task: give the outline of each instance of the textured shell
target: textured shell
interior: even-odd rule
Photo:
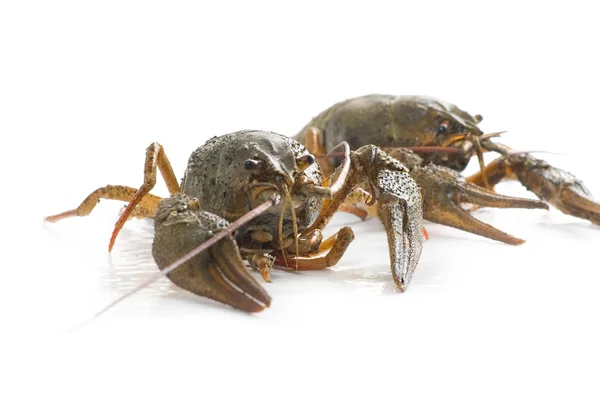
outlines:
[[[159,204],[155,221],[155,233],[152,250],[154,258],[159,268],[163,269],[200,244],[206,241],[214,234],[228,227],[228,222],[208,212],[196,210],[190,207],[190,198],[179,193],[164,199]],[[195,257],[188,265],[206,265],[211,259],[210,252],[203,252]],[[179,269],[175,272],[168,276],[185,275],[183,269]]]
[[[480,135],[481,131],[477,127],[478,120],[466,112],[451,104],[428,97],[415,96],[368,95],[360,97],[349,99],[334,105],[317,116],[294,138],[301,142],[304,142],[303,133],[308,126],[314,126],[320,129],[323,135],[323,144],[326,149],[331,149],[342,141],[347,141],[352,149],[357,149],[362,146],[372,144],[383,148],[415,146],[436,145],[437,138],[436,131],[439,124],[447,119],[456,130],[464,130]]]
[[[293,175],[296,168],[296,160],[309,153],[304,146],[291,138],[273,132],[261,131],[240,131],[213,138],[192,153],[182,183],[182,192],[199,200],[201,209],[233,221],[254,207],[247,193],[247,188],[251,174],[244,167],[244,162],[248,159],[264,154],[269,156],[277,169]],[[320,199],[308,198],[304,204],[296,208],[301,227],[311,223],[316,217],[322,204]],[[304,172],[319,186],[323,178],[316,163]]]

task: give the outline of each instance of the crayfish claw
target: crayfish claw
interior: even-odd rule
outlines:
[[[565,188],[561,194],[562,202],[569,205],[595,213],[600,213],[600,203],[595,202],[591,195],[585,187],[571,187],[569,188]]]
[[[574,177],[574,178],[556,185],[555,194],[551,197],[547,197],[547,201],[564,213],[569,215],[587,220],[597,225],[600,225],[600,204],[595,202],[591,194],[581,182]]]
[[[525,241],[504,232],[475,218],[467,211],[461,207],[461,203],[470,203],[477,206],[482,206],[508,208],[547,208],[546,204],[538,200],[524,199],[500,195],[471,183],[467,182],[455,171],[437,165],[429,165],[424,167],[412,169],[411,174],[420,186],[425,198],[423,212],[426,220],[463,230],[478,235],[498,241],[513,245],[523,244]]]
[[[477,206],[484,207],[509,208],[542,209],[548,209],[546,202],[536,199],[522,198],[504,195],[495,192],[471,183],[461,181],[460,184],[461,189],[460,198],[461,202],[470,203]]]
[[[600,225],[600,204],[594,201],[589,192],[585,187],[576,186],[563,189],[560,195],[560,199],[561,207],[558,208],[564,212],[571,215],[588,220],[595,224]]]
[[[424,240],[423,219],[423,200],[419,187],[403,164],[380,149],[372,145],[366,145],[351,153],[352,163],[352,169],[349,181],[356,181],[368,186],[369,191],[360,191],[354,193],[369,195],[364,200],[370,210],[376,208],[378,216],[384,225],[387,235],[392,275],[399,290],[404,291],[410,282],[419,261]],[[348,193],[347,199],[351,199],[352,195]]]
[[[387,235],[392,274],[399,291],[404,291],[411,280],[420,258],[424,237],[421,193],[417,185],[407,172],[384,170],[377,175],[376,187],[371,188],[377,192],[378,204],[377,213],[384,225]]]
[[[526,154],[520,155],[510,155],[502,159],[506,169],[512,172],[527,189],[533,192],[540,198],[554,206],[566,214],[591,221],[592,223],[600,225],[600,204],[593,197],[582,181],[572,174],[551,165],[545,161]]]
[[[213,247],[189,260],[167,275],[174,284],[188,291],[232,306],[247,312],[259,312],[270,305],[271,299],[269,295],[252,276],[244,264],[233,236],[227,236],[216,243]],[[155,234],[152,251],[159,268],[163,269],[229,225],[227,221],[213,214],[199,210],[196,199],[180,194],[176,194],[171,197],[163,200],[158,207],[155,222]]]

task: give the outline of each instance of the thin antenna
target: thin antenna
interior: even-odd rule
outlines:
[[[271,200],[268,200],[245,214],[225,228],[224,230],[217,233],[212,237],[203,243],[184,255],[174,262],[134,288],[134,289],[121,296],[83,322],[69,330],[69,333],[97,318],[104,313],[124,300],[150,285],[151,284],[170,273],[180,266],[210,247],[225,237],[229,235],[250,221],[267,211],[275,203]]]

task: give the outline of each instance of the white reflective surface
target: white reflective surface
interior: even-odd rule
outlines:
[[[93,189],[108,184],[141,185],[145,148],[154,140],[163,144],[179,179],[191,151],[211,137],[244,128],[266,129],[293,135],[316,114],[339,100],[369,93],[422,94],[438,97],[484,116],[483,131],[509,130],[498,140],[520,150],[546,150],[564,154],[538,156],[577,175],[600,198],[598,105],[597,14],[586,8],[520,5],[487,8],[480,4],[362,4],[358,7],[298,3],[293,10],[256,4],[168,5],[123,2],[93,5],[52,3],[33,6],[3,5],[0,14],[2,44],[0,125],[3,139],[2,170],[2,256],[3,360],[6,368],[2,399],[218,399],[597,399],[600,352],[598,320],[600,269],[600,227],[558,212],[481,209],[474,216],[528,241],[516,248],[435,224],[426,224],[430,236],[409,290],[398,294],[390,274],[385,234],[378,220],[360,221],[349,215],[337,215],[327,233],[349,224],[357,236],[338,266],[325,271],[294,273],[274,271],[272,284],[264,284],[273,299],[272,307],[253,316],[183,292],[164,278],[78,330],[71,329],[157,271],[150,250],[154,228],[150,220],[128,222],[110,256],[107,251],[108,239],[123,203],[102,201],[89,217],[69,219],[50,226],[41,217],[75,207]],[[516,182],[497,186],[503,194],[531,196]],[[163,197],[167,189],[161,181],[152,192]]]

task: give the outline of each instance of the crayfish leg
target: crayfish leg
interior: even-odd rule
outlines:
[[[354,239],[354,233],[350,227],[343,227],[335,234],[322,242],[317,254],[299,257],[287,256],[289,266],[296,266],[297,261],[297,270],[321,270],[336,265],[344,254],[350,244]],[[277,255],[275,262],[280,265],[285,263],[281,255]]]
[[[576,217],[588,220],[593,223],[600,225],[600,204],[593,197],[582,181],[570,173],[555,167],[543,160],[534,157],[528,154],[509,154],[493,161],[488,167],[496,183],[505,178],[518,179],[526,188],[534,193],[541,199],[554,206],[564,213]],[[472,183],[480,184],[479,177],[475,175],[469,178]]]
[[[250,262],[253,268],[257,270],[261,275],[265,282],[271,283],[270,273],[272,269],[274,262],[273,258],[267,255],[259,254],[254,254],[251,259]]]
[[[338,211],[340,211],[352,214],[364,221],[369,215],[369,213],[365,210],[352,203],[343,203],[338,209]]]
[[[162,175],[169,191],[171,195],[180,192],[180,188],[172,168],[162,146],[158,143],[154,142],[147,148],[144,169],[144,182],[130,200],[127,206],[116,223],[108,247],[109,252],[112,250],[117,236],[125,223],[136,207],[152,189],[155,186],[157,169],[158,168]]]
[[[466,181],[485,188],[484,177],[485,176],[490,187],[492,188],[504,179],[517,179],[517,178],[506,163],[502,157],[487,164],[484,170],[476,173],[466,178]]]
[[[116,200],[128,202],[134,197],[138,190],[131,187],[116,185],[108,185],[97,189],[88,195],[77,208],[54,215],[45,217],[45,221],[52,223],[57,222],[65,218],[89,215],[101,199]],[[147,194],[139,203],[133,212],[133,217],[154,217],[159,202],[161,198],[151,194]]]

